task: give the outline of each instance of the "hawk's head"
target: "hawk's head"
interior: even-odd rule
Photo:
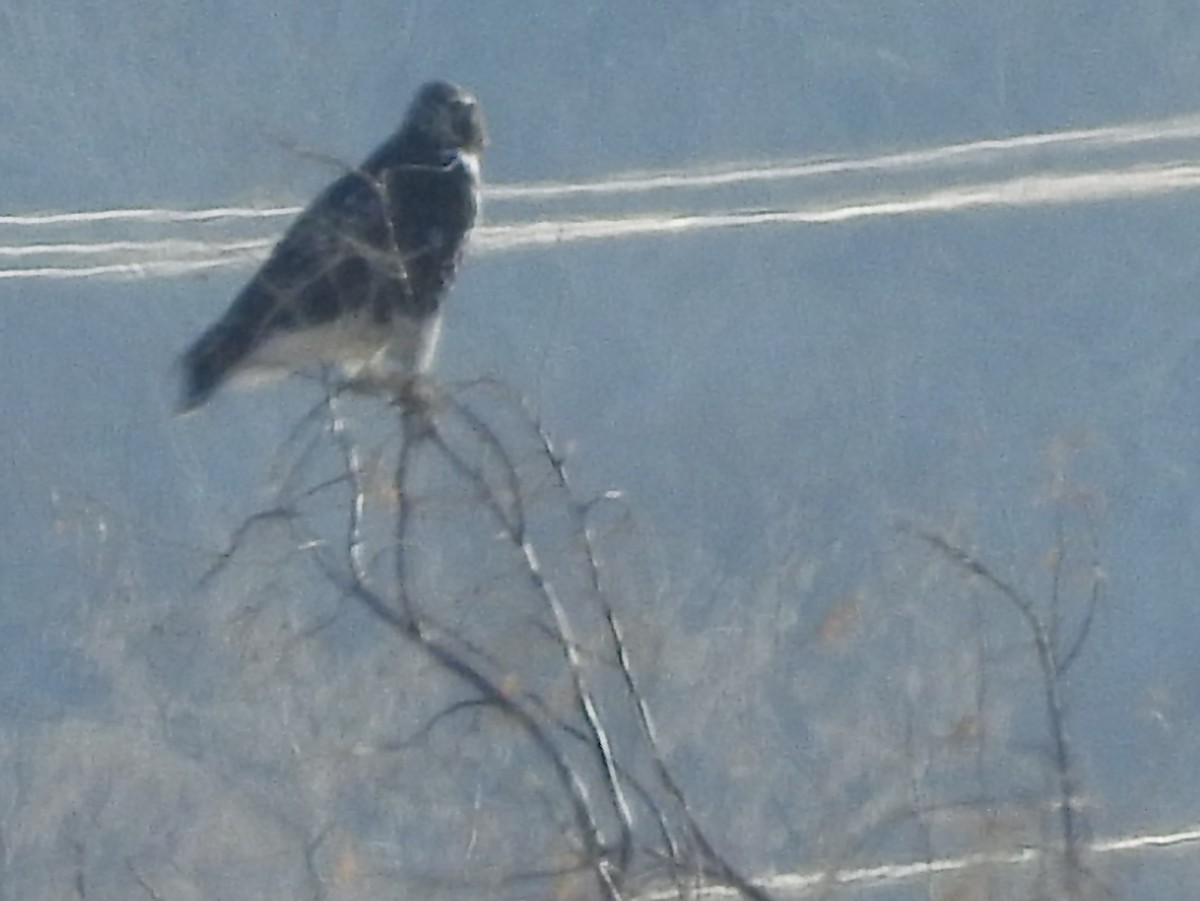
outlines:
[[[404,129],[418,135],[425,141],[442,151],[464,151],[475,154],[482,150],[487,141],[482,113],[477,100],[471,93],[456,85],[443,81],[433,81],[421,86],[408,112]]]

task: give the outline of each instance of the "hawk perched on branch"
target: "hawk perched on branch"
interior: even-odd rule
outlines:
[[[482,113],[474,96],[456,85],[437,80],[421,86],[400,128],[359,167],[334,182],[298,218],[219,321],[197,340],[182,357],[184,388],[178,411],[186,413],[204,404],[221,385],[235,376],[293,372],[315,363],[338,364],[350,378],[404,380],[425,370],[431,364],[440,329],[440,307],[453,279],[479,205],[479,156],[486,142]]]

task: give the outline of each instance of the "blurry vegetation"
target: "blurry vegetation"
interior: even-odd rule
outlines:
[[[1102,863],[1089,857],[1085,750],[1071,745],[1069,672],[1087,651],[1104,592],[1095,531],[1102,504],[1070,477],[1071,450],[1051,452],[1052,476],[1034,519],[1049,522],[1040,559],[1002,566],[971,546],[966,525],[901,522],[888,560],[864,563],[859,583],[831,592],[801,510],[777,524],[769,569],[753,584],[730,583],[698,562],[688,584],[658,585],[635,516],[617,491],[582,499],[538,418],[504,388],[486,382],[442,391],[432,414],[378,416],[381,400],[326,397],[298,427],[272,467],[276,502],[242,524],[178,600],[164,605],[140,592],[127,539],[100,505],[57,495],[59,532],[71,535],[98,590],[71,631],[108,690],[102,714],[7,738],[3,889],[8,897],[296,898],[441,897],[670,898],[723,884],[749,898],[825,892],[858,867],[978,856],[945,872],[883,873],[892,898],[1096,898],[1109,891]],[[782,860],[808,876],[770,878]]]

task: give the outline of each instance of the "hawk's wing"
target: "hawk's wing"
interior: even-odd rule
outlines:
[[[185,385],[181,411],[190,410],[204,402],[228,375],[263,343],[280,333],[315,327],[365,309],[381,324],[413,302],[406,264],[390,217],[396,213],[395,201],[389,203],[382,185],[370,175],[354,170],[330,185],[295,221],[250,282],[243,289],[220,320],[191,347],[183,358]]]
[[[386,300],[400,307],[411,293],[404,258],[396,242],[389,204],[383,194],[384,188],[371,176],[355,170],[336,181],[299,216],[255,276],[232,305],[226,317],[259,334],[281,329],[296,329],[320,325]],[[372,310],[382,320],[387,319],[388,309]]]

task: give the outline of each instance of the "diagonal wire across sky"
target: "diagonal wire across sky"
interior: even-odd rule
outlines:
[[[1143,123],[988,139],[873,156],[701,167],[579,181],[497,185],[486,190],[487,208],[508,214],[475,230],[472,253],[493,254],[582,242],[685,235],[704,231],[775,226],[822,226],[918,215],[951,215],[973,211],[1065,206],[1176,195],[1200,188],[1200,116]],[[279,238],[283,221],[301,211],[297,205],[258,207],[225,206],[203,209],[144,208],[0,215],[0,280],[38,279],[178,277],[211,270],[247,268],[260,261]],[[137,235],[147,228],[157,229],[153,238]]]

